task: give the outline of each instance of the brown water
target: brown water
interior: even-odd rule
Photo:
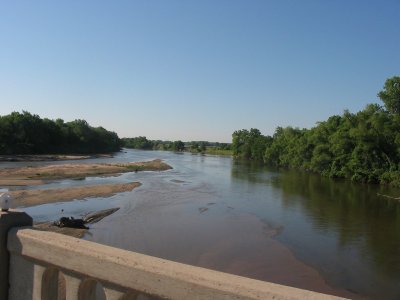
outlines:
[[[134,161],[157,158],[162,158],[175,169],[165,172],[128,173],[116,178],[93,178],[81,181],[66,180],[55,183],[51,187],[110,182],[140,181],[144,184],[136,190],[109,198],[39,206],[26,210],[37,219],[49,219],[58,217],[61,208],[67,213],[78,216],[80,212],[118,206],[122,208],[117,213],[92,226],[85,239],[164,258],[282,284],[356,298],[360,296],[375,299],[400,299],[400,201],[378,197],[377,193],[400,196],[400,191],[374,186],[352,184],[346,181],[335,181],[304,173],[272,170],[255,164],[235,162],[230,158],[161,152],[134,151],[129,150],[111,159],[102,161]]]

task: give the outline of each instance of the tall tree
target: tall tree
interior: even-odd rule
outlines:
[[[384,102],[386,108],[390,113],[400,115],[400,78],[399,76],[395,76],[386,80],[383,90],[378,93],[379,98]]]
[[[173,144],[172,149],[175,151],[181,152],[184,151],[184,147],[185,147],[184,143],[180,140],[176,141],[174,141]]]

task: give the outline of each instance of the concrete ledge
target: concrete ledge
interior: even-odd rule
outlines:
[[[43,232],[31,229],[16,229],[11,230],[8,236],[8,248],[12,255],[20,255],[57,267],[61,270],[68,270],[81,274],[83,278],[89,277],[97,279],[101,282],[114,284],[128,290],[134,290],[168,299],[277,299],[344,299],[337,297],[242,277],[165,260],[107,246],[54,233],[50,232]]]
[[[4,300],[8,299],[9,281],[9,254],[7,250],[7,237],[9,230],[13,227],[28,226],[32,226],[32,218],[25,213],[11,209],[8,211],[0,211],[0,299]]]

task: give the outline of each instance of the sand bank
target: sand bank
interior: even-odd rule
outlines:
[[[161,171],[171,169],[170,166],[157,159],[152,161],[127,163],[89,164],[69,164],[29,167],[0,169],[0,186],[28,186],[45,184],[47,182],[58,179],[84,178],[90,176],[111,176],[126,172],[149,171]],[[141,185],[138,181],[128,183],[92,185],[66,188],[8,191],[14,198],[12,208],[33,206],[43,204],[83,199],[97,197],[109,197],[117,193],[130,191]],[[86,232],[86,229],[67,228],[58,228],[51,223],[34,224],[37,229],[53,231],[73,236],[80,237]],[[95,213],[88,222],[92,223],[93,219],[98,220],[114,212],[116,212],[108,210]],[[49,156],[40,156],[44,160]],[[74,155],[72,159],[78,159]]]
[[[117,193],[130,191],[141,185],[139,182],[130,182],[132,183],[114,184],[107,184],[66,188],[50,189],[28,190],[18,190],[9,192],[14,198],[12,206],[14,207],[24,207],[37,205],[56,202],[69,201],[77,199],[83,199],[91,197],[109,197]]]
[[[172,169],[172,167],[158,159],[145,162],[119,163],[95,164],[67,164],[29,167],[0,169],[0,186],[9,186],[38,185],[42,184],[46,181],[59,179],[74,178],[82,178],[90,176],[108,176],[127,172],[148,171],[162,171]]]
[[[72,155],[56,154],[52,154],[50,155],[0,155],[0,161],[16,162],[25,161],[50,161],[73,160],[78,160],[94,158],[110,158],[114,156],[111,154],[106,154],[84,155]]]

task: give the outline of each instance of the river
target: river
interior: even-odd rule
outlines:
[[[116,154],[114,158],[85,160],[78,163],[139,161],[161,158],[174,168],[168,171],[128,173],[115,177],[58,181],[46,186],[50,188],[102,183],[140,181],[142,186],[130,192],[118,194],[110,198],[95,198],[86,200],[36,206],[24,209],[38,221],[56,219],[61,213],[78,216],[84,212],[113,207],[122,207],[118,212],[93,225],[84,238],[96,242],[176,261],[282,284],[355,298],[382,299],[400,299],[400,201],[379,197],[377,193],[400,196],[400,190],[370,185],[353,184],[347,181],[336,181],[303,172],[275,170],[256,164],[235,161],[228,157],[208,156],[156,151],[125,150]],[[2,163],[1,167],[32,165],[37,163]]]

